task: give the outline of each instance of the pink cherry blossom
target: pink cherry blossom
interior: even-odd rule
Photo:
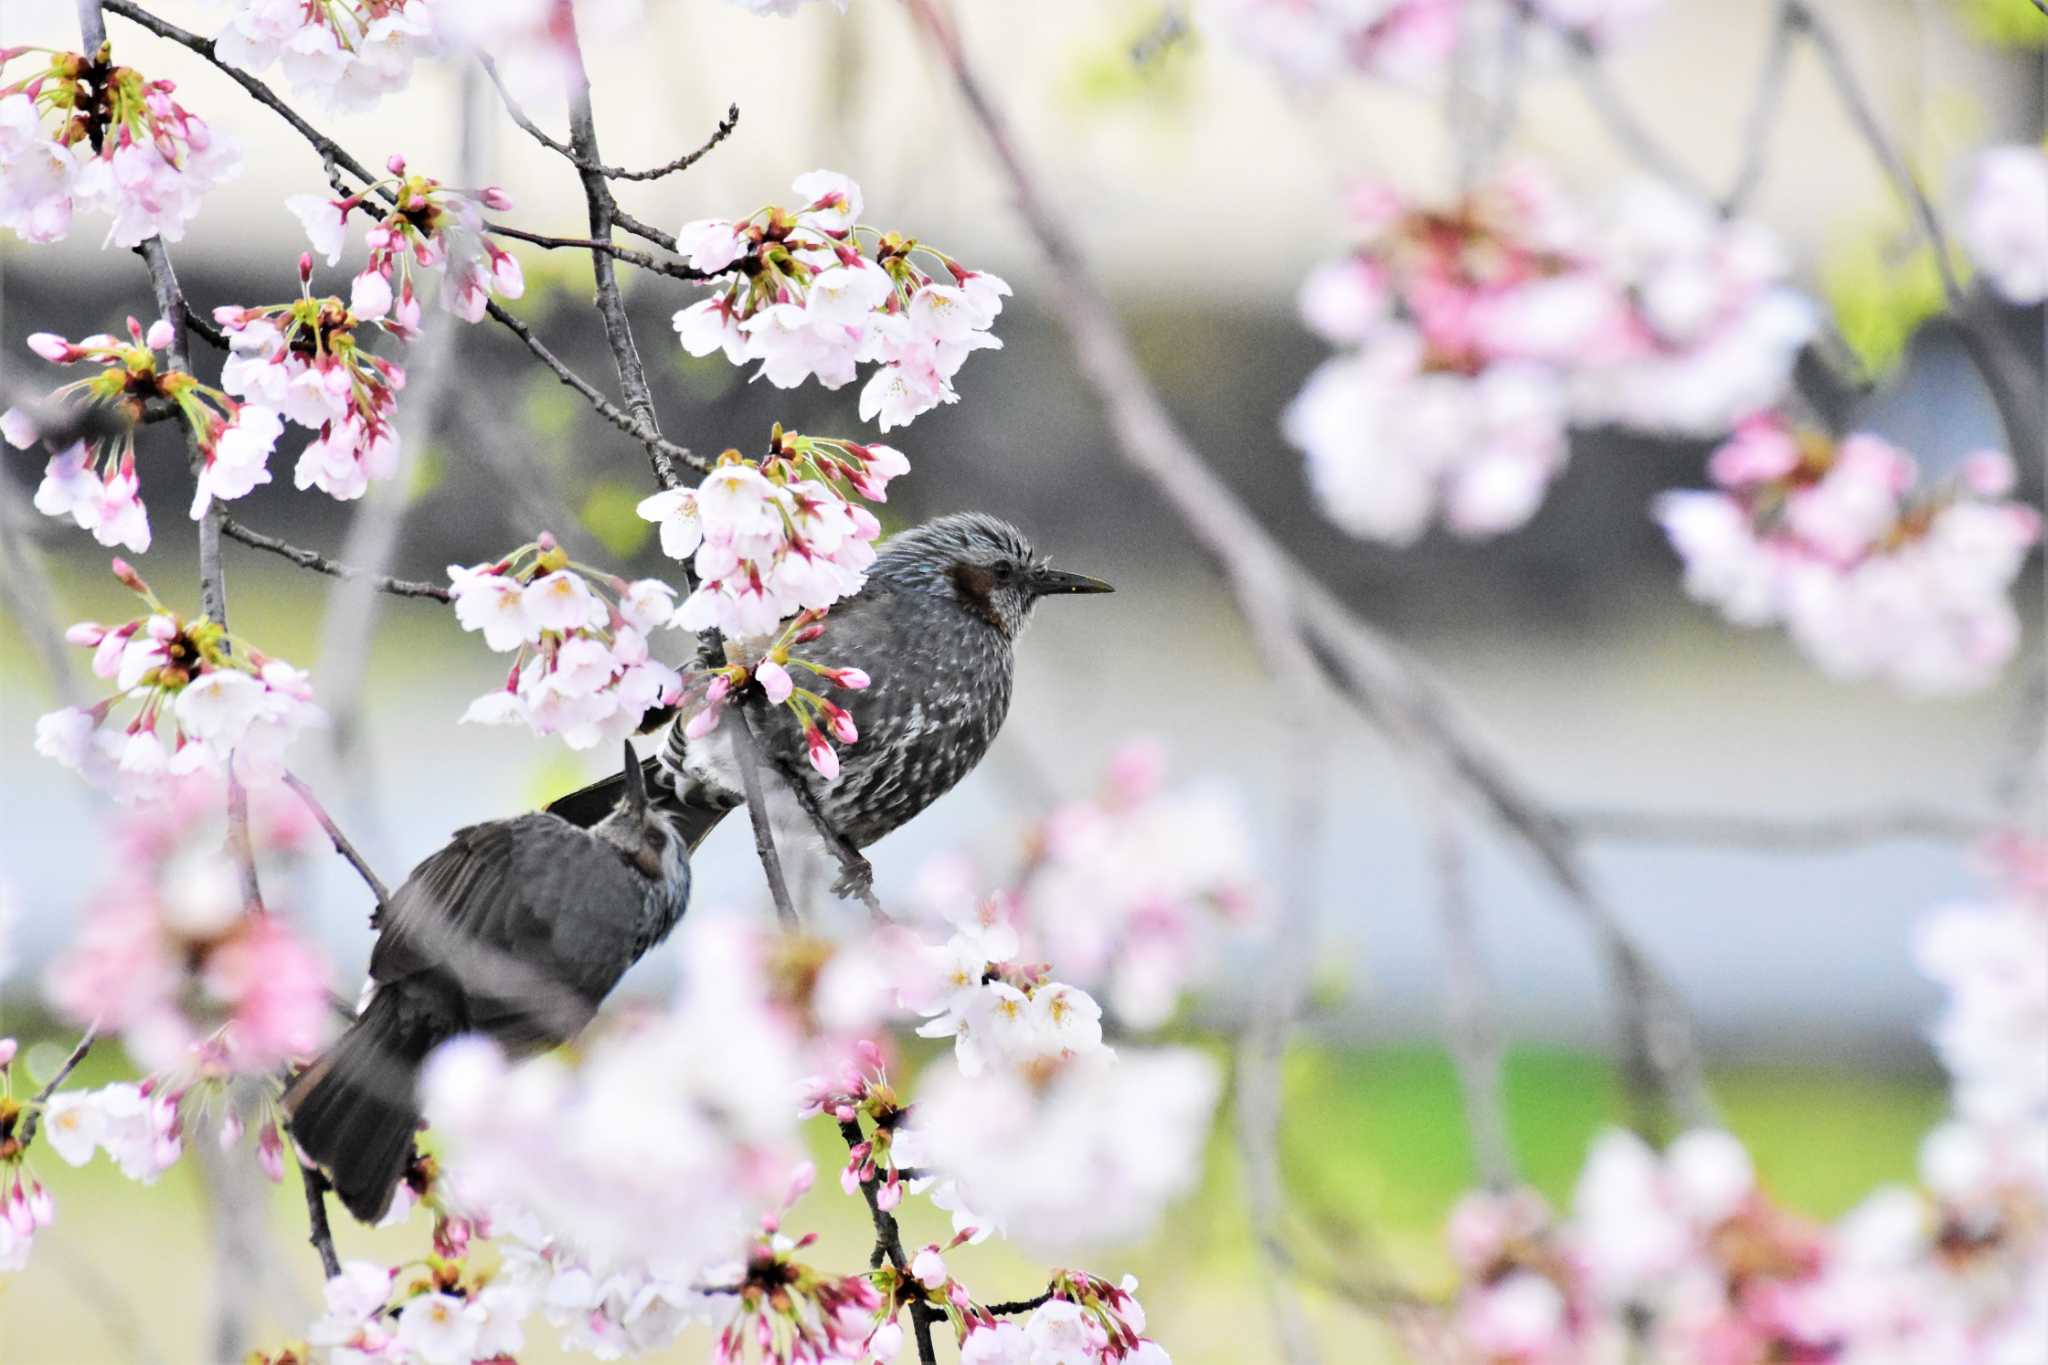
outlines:
[[[2048,153],[2038,145],[2002,145],[1985,149],[1975,160],[1960,225],[1961,240],[1972,259],[1998,294],[2013,304],[2025,306],[2048,300]]]

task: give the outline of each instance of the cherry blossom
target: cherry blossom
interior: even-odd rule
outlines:
[[[175,1163],[182,1153],[183,1135],[176,1095],[159,1086],[117,1081],[93,1091],[65,1090],[52,1097],[45,1117],[51,1149],[70,1165],[79,1166],[90,1160],[96,1151],[103,1151],[129,1179],[150,1185]]]
[[[687,222],[677,233],[678,249],[692,268],[711,276],[734,275],[729,285],[673,317],[679,340],[690,354],[703,357],[721,350],[734,365],[759,361],[755,377],[791,389],[814,377],[829,390],[854,382],[860,364],[877,363],[860,395],[859,413],[886,433],[938,405],[958,401],[952,381],[972,351],[1001,347],[990,330],[1011,288],[995,275],[969,270],[931,245],[859,223],[863,198],[858,184],[842,174],[820,170],[798,177],[793,186],[801,208],[770,206],[741,221],[715,219]]]
[[[751,659],[740,645],[727,647],[728,664],[692,671],[678,703],[688,718],[684,721],[686,738],[700,738],[718,727],[726,702],[750,683],[758,683],[769,704],[788,708],[800,727],[811,764],[830,782],[839,772],[836,742],[853,744],[860,736],[851,712],[812,688],[798,685],[788,669],[791,664],[808,671],[822,683],[850,691],[864,690],[871,680],[862,669],[837,667],[798,655],[793,650],[820,637],[829,612],[823,608],[800,612]]]
[[[1976,156],[1960,223],[1960,235],[1968,254],[1999,295],[2015,305],[2037,304],[2048,298],[2048,151],[2037,145],[1996,145]]]
[[[509,299],[524,294],[523,272],[515,259],[485,235],[484,210],[510,208],[510,197],[494,186],[468,192],[447,187],[431,177],[408,173],[404,159],[395,155],[386,163],[391,177],[338,200],[302,194],[288,198],[285,205],[301,220],[312,246],[331,266],[341,260],[349,215],[360,212],[376,221],[367,233],[369,259],[352,284],[350,312],[361,321],[375,320],[401,338],[417,332],[419,309],[412,273],[413,264],[443,272],[440,299],[443,309],[471,323],[484,317],[492,292]],[[387,208],[377,194],[387,189],[396,201]]]
[[[1354,71],[1404,84],[1422,83],[1438,75],[1455,48],[1465,16],[1463,0],[1209,0],[1203,7],[1206,19],[1228,35],[1232,45],[1271,64],[1290,81],[1318,85]]]
[[[94,650],[94,675],[114,682],[115,692],[90,707],[67,707],[37,720],[36,749],[127,801],[155,796],[163,780],[198,772],[228,772],[253,785],[274,782],[283,774],[283,752],[300,730],[326,723],[305,673],[235,638],[207,617],[186,620],[166,608],[128,564],[116,559],[114,574],[150,607],[149,614],[116,626],[80,622],[66,636],[73,643]],[[132,702],[138,709],[124,727],[109,727],[113,711]]]
[[[1656,502],[1656,515],[1686,566],[1686,590],[1744,626],[1783,622],[1796,643],[1828,674],[1849,679],[1878,677],[1915,692],[1954,693],[1983,687],[1995,676],[2018,644],[2018,620],[2007,594],[2041,529],[2037,512],[2002,496],[2012,486],[2011,462],[2002,454],[1982,451],[1941,483],[1923,482],[1911,457],[1872,434],[1856,433],[1837,443],[1766,413],[1746,422],[1708,464],[1717,491],[1667,492]]]
[[[341,501],[361,498],[371,482],[395,474],[401,445],[396,423],[396,394],[405,384],[404,368],[365,349],[356,332],[367,321],[395,333],[403,329],[396,321],[361,318],[336,297],[316,298],[310,292],[311,259],[302,255],[299,266],[301,297],[291,303],[253,307],[226,305],[214,309],[214,320],[228,337],[231,353],[222,370],[222,386],[230,393],[279,412],[283,419],[315,431],[318,436],[302,451],[294,470],[294,484],[301,489],[316,487]]]
[[[428,50],[430,0],[329,0],[309,5],[300,0],[233,0],[234,10],[215,39],[215,55],[226,64],[257,75],[279,60],[292,87],[311,92],[327,108],[345,112],[364,111],[409,84],[415,59]]]
[[[1773,234],[1754,219],[1718,219],[1708,207],[1660,182],[1641,180],[1623,186],[1600,215],[1592,249],[1621,294],[1621,315],[1574,364],[1570,378],[1572,413],[1581,423],[1614,423],[1638,430],[1708,437],[1721,435],[1742,418],[1785,398],[1798,353],[1814,336],[1818,321],[1813,304],[1787,283],[1791,265]]]
[[[888,483],[908,470],[908,460],[894,448],[783,431],[779,425],[772,431],[768,452],[757,462],[729,449],[696,489],[670,489],[640,501],[638,515],[659,525],[662,548],[670,557],[691,562],[699,583],[677,612],[676,625],[693,632],[714,629],[743,641],[774,635],[785,620],[807,610],[822,610],[860,590],[873,559],[881,525],[855,498],[884,502]]]
[[[198,520],[214,498],[235,499],[270,481],[267,463],[282,427],[278,412],[259,403],[243,403],[173,367],[157,354],[172,345],[173,328],[161,318],[146,329],[133,317],[127,320],[128,343],[103,334],[74,343],[44,332],[31,337],[31,348],[59,365],[94,364],[98,372],[52,391],[38,411],[12,407],[0,414],[0,436],[19,450],[41,442],[51,454],[34,502],[47,516],[68,517],[102,544],[145,552],[152,540],[140,493],[133,430],[151,399],[173,403],[199,456],[200,468],[191,516]],[[93,429],[89,411],[103,407],[112,421],[96,423],[105,433],[73,439],[58,449],[64,430]],[[41,428],[50,418],[41,413],[65,411],[62,428],[47,437]]]
[[[104,212],[112,219],[105,243],[128,249],[153,236],[179,242],[208,190],[240,173],[240,145],[179,105],[170,80],[149,80],[133,68],[113,65],[106,46],[97,56],[14,47],[0,52],[0,70],[26,54],[45,62],[26,77],[0,85],[0,180],[0,221],[28,241],[61,240],[77,210]]]
[[[467,567],[448,566],[457,618],[465,631],[480,631],[490,649],[516,654],[504,687],[475,700],[461,719],[484,724],[525,723],[540,735],[559,734],[572,748],[585,749],[603,742],[615,744],[639,728],[648,710],[676,703],[683,690],[679,674],[651,656],[647,634],[672,620],[674,589],[656,580],[627,581],[573,564],[549,534],[545,534],[499,561]]]

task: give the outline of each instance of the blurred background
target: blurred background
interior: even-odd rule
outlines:
[[[1433,664],[1507,763],[1558,807],[1812,816],[1914,802],[1988,815],[2041,738],[2042,589],[2031,570],[2020,595],[2026,641],[1997,687],[1953,701],[1827,681],[1776,632],[1742,632],[1690,600],[1646,503],[1658,489],[1700,484],[1704,445],[1587,436],[1527,529],[1477,545],[1437,533],[1408,551],[1358,543],[1319,516],[1277,416],[1325,351],[1293,313],[1301,276],[1345,245],[1342,188],[1367,172],[1447,190],[1451,163],[1439,108],[1415,95],[1355,81],[1309,96],[1197,29],[1135,62],[1159,4],[961,5],[963,33],[1100,271],[1171,408],[1211,463],[1322,580]],[[775,202],[796,174],[827,165],[862,182],[867,221],[913,233],[1016,286],[992,351],[966,364],[960,398],[898,434],[915,473],[892,488],[887,525],[975,507],[1013,519],[1063,565],[1113,580],[1116,596],[1048,604],[1021,649],[1015,709],[988,762],[928,814],[870,852],[885,904],[937,853],[973,848],[1001,867],[1052,803],[1092,791],[1119,742],[1148,733],[1166,742],[1175,778],[1222,777],[1238,786],[1274,874],[1285,860],[1286,718],[1270,714],[1263,669],[1216,576],[1151,490],[1123,467],[1045,298],[1042,271],[941,72],[895,6],[872,0],[768,23],[721,3],[672,1],[635,34],[592,51],[606,160],[650,165],[697,144],[735,101],[738,131],[689,174],[621,192],[633,212],[664,227]],[[1904,839],[1812,853],[1596,844],[1592,865],[1621,916],[1695,1009],[1731,1123],[1788,1203],[1829,1217],[1879,1180],[1910,1176],[1916,1141],[1943,1105],[1941,1078],[1921,1035],[1935,997],[1909,956],[1914,917],[1977,886],[1965,843]],[[1472,1174],[1443,1034],[1443,974],[1423,795],[1352,714],[1316,718],[1331,755],[1325,837],[1314,851],[1316,980],[1290,1078],[1283,1164],[1300,1196],[1383,1235],[1386,1253],[1425,1284],[1447,1275],[1435,1229]],[[643,455],[493,328],[452,326],[437,318],[406,396],[408,472],[355,506],[270,485],[234,507],[243,522],[349,561],[395,537],[394,574],[429,579],[552,529],[581,560],[673,578],[632,507],[648,486]],[[434,603],[382,599],[373,619],[334,609],[331,583],[229,543],[230,606],[238,632],[312,671],[338,722],[295,761],[388,882],[466,823],[530,808],[609,764],[516,731],[452,724],[503,668]],[[1837,395],[1842,415],[1900,441],[1932,468],[1999,439],[1996,416],[1952,336],[1911,326],[1910,281],[1885,252],[1904,217],[1807,55],[1796,58],[1756,213],[1784,236],[1812,287],[1878,317],[1851,340],[1897,354],[1873,393]],[[40,464],[8,451],[8,649],[0,653],[1,872],[15,921],[0,1029],[33,1041],[31,1068],[67,1041],[42,1014],[35,973],[69,937],[91,885],[104,805],[30,746],[34,719],[63,695],[26,640],[19,595],[50,596],[60,623],[128,614],[97,546],[25,509]],[[66,1212],[28,1275],[0,1293],[0,1356],[25,1361],[197,1358],[209,1261],[189,1162],[153,1191],[121,1193],[104,1162],[80,1172],[42,1167]],[[1587,938],[1519,852],[1477,839],[1472,892],[1509,1052],[1510,1117],[1525,1171],[1551,1195],[1565,1192],[1591,1132],[1619,1113],[1604,974]],[[1999,41],[2029,0],[1833,0],[1850,58],[1929,184],[1949,201],[1970,148],[2040,137],[2045,95],[2041,50]],[[246,143],[249,169],[213,196],[173,258],[196,305],[288,298],[302,237],[281,196],[324,191],[318,158],[215,71],[113,18],[115,48]],[[1645,125],[1715,184],[1729,176],[1772,15],[1769,0],[1667,6],[1612,51],[1611,80]],[[409,94],[368,115],[315,119],[367,163],[397,151],[430,175],[507,187],[518,226],[576,237],[587,230],[575,181],[503,119],[487,86],[424,67]],[[1154,1333],[1184,1362],[1254,1359],[1229,1326],[1258,1311],[1228,1148],[1220,1142],[1210,1184],[1146,1246],[1089,1262],[1146,1279]],[[701,452],[761,446],[773,421],[813,434],[857,434],[856,389],[777,391],[675,346],[668,315],[699,296],[689,285],[626,270],[628,298],[669,435]],[[0,242],[0,377],[9,396],[50,379],[22,342],[34,330],[75,337],[153,314],[146,274],[84,229],[54,248]],[[1513,144],[1595,187],[1625,164],[1559,57],[1531,72]],[[612,384],[583,255],[519,249],[529,294],[513,308],[584,374]],[[189,485],[174,433],[141,437],[156,546],[140,567],[168,601],[193,604]],[[279,897],[317,926],[341,987],[351,988],[369,951],[363,891],[339,860],[315,859]],[[763,902],[745,827],[727,822],[696,862],[699,904]],[[0,41],[76,45],[68,3],[12,0]],[[292,1189],[275,1210],[291,1295],[309,1292]],[[1194,1022],[1233,1020],[1245,1006],[1245,971],[1209,991]],[[165,2],[166,18],[211,33],[217,7]],[[671,964],[657,951],[627,985],[658,997]],[[855,1209],[813,1200],[835,1236],[859,1240]],[[1354,1341],[1357,1320],[1318,1300],[1331,1343]],[[2039,309],[2001,320],[2039,357]],[[2041,499],[2041,452],[2020,452],[2024,496]]]

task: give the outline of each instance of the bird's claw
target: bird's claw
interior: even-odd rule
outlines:
[[[843,899],[864,898],[873,888],[873,870],[871,864],[863,857],[856,854],[842,862],[842,871],[832,888],[834,894]]]

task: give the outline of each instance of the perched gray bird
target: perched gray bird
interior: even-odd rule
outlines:
[[[414,1090],[420,1065],[434,1046],[460,1033],[483,1033],[516,1055],[544,1051],[578,1034],[626,970],[671,931],[686,909],[690,884],[688,843],[669,806],[650,802],[640,762],[628,744],[614,806],[587,830],[543,812],[461,828],[446,847],[423,860],[372,921],[380,933],[370,961],[370,993],[355,1022],[331,1049],[291,1081],[283,1100],[298,1147],[323,1168],[349,1211],[367,1223],[381,1218],[410,1162],[419,1113]]]
[[[836,832],[855,850],[865,848],[910,820],[961,780],[984,756],[1006,716],[1013,685],[1013,647],[1038,600],[1050,595],[1113,591],[1098,579],[1053,569],[1014,526],[981,513],[942,516],[888,539],[858,594],[832,607],[819,639],[802,647],[803,656],[831,666],[859,668],[871,683],[857,692],[817,680],[814,690],[854,714],[860,738],[841,749],[838,779],[829,781],[808,766],[802,729],[784,707],[767,708],[754,720],[766,759],[806,791]],[[660,753],[646,761],[654,802],[671,807],[692,849],[741,801],[742,782],[730,748],[736,723],[729,719],[709,734],[691,742],[677,723]],[[613,778],[560,799],[547,809],[576,824],[587,824],[610,808],[622,779]],[[769,782],[769,807],[778,838],[810,838],[812,824],[781,783]],[[706,653],[699,666],[722,665],[724,657]]]

